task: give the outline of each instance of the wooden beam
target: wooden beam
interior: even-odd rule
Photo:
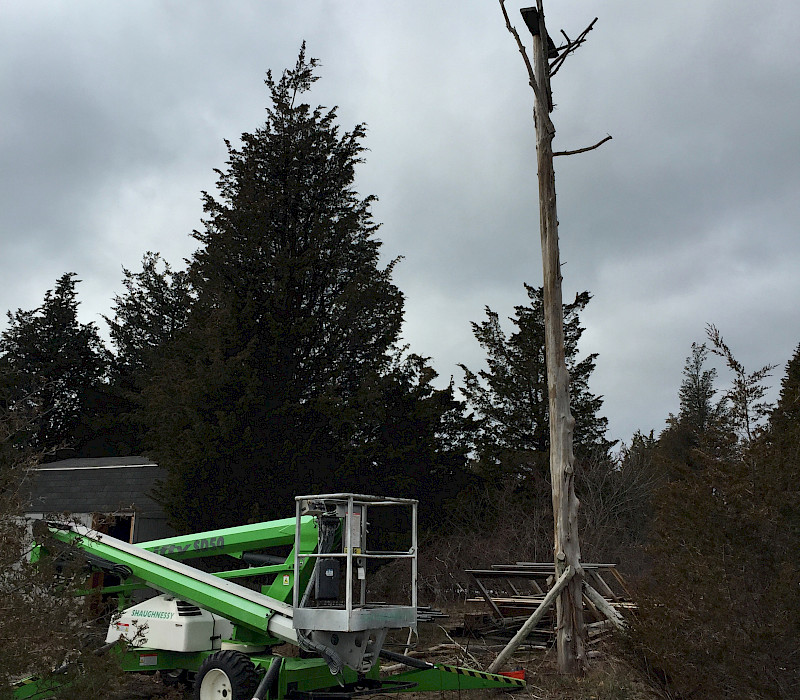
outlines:
[[[503,623],[505,619],[500,610],[493,600],[491,596],[483,585],[478,577],[473,574],[474,580],[482,595],[488,604],[494,611],[501,621]]]
[[[608,585],[602,577],[598,571],[592,571],[588,574],[599,586],[603,594],[607,597],[616,602],[618,600],[618,596],[614,592]]]
[[[586,596],[606,617],[618,630],[622,631],[626,629],[627,625],[625,621],[619,613],[601,595],[584,580],[584,592]]]
[[[546,594],[545,598],[507,645],[500,653],[488,668],[489,673],[496,673],[526,638],[551,606],[563,589],[570,582],[576,571],[569,565],[556,582],[552,589]]]

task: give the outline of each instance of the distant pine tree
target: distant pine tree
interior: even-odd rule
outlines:
[[[800,343],[794,355],[787,364],[784,377],[781,382],[781,392],[777,403],[770,417],[770,422],[773,432],[782,429],[789,429],[800,425]]]
[[[677,416],[670,414],[667,420],[667,427],[659,437],[660,450],[672,460],[700,465],[706,457],[711,456],[721,459],[732,457],[736,451],[737,441],[728,398],[724,395],[717,398],[718,391],[716,387],[717,372],[715,368],[706,369],[709,351],[705,344],[692,343],[690,356],[686,358],[679,393],[679,410]],[[697,459],[700,454],[704,459]]]
[[[727,419],[728,415],[727,401],[724,397],[715,401],[717,390],[714,385],[717,375],[716,368],[704,369],[709,352],[705,344],[692,343],[691,355],[687,357],[683,372],[684,377],[679,390],[680,407],[678,417],[683,423],[698,435],[702,435],[720,421]]]
[[[141,375],[149,370],[154,360],[153,354],[178,336],[187,324],[193,298],[187,272],[174,270],[158,253],[148,252],[143,256],[141,273],[123,268],[124,295],[115,295],[112,307],[113,317],[103,316],[108,325],[112,344],[116,351],[112,366],[115,379],[125,382],[133,381],[134,375]]]
[[[93,323],[81,324],[77,317],[78,301],[75,287],[78,281],[74,273],[66,273],[58,279],[54,288],[46,292],[42,305],[33,310],[8,312],[9,325],[0,335],[0,368],[13,386],[13,392],[9,399],[11,406],[35,416],[22,435],[16,436],[29,447],[44,451],[62,447],[80,448],[89,437],[89,421],[104,399],[109,356]]]
[[[461,390],[478,419],[477,450],[482,470],[488,474],[535,474],[546,477],[549,472],[549,418],[545,342],[545,328],[542,289],[525,285],[531,304],[517,306],[511,320],[516,330],[508,336],[501,326],[499,314],[486,307],[486,321],[472,324],[475,337],[486,352],[488,369],[475,372],[460,364],[465,374],[465,383]],[[577,456],[605,456],[614,443],[606,439],[608,420],[599,415],[603,399],[590,391],[588,384],[598,354],[591,354],[578,360],[578,343],[584,331],[578,316],[592,298],[588,292],[582,292],[572,303],[564,305],[565,358],[570,375],[570,406],[575,422],[574,449]]]

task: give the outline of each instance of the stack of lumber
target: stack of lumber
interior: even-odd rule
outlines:
[[[555,565],[551,562],[518,562],[514,564],[493,565],[488,569],[466,570],[472,577],[479,596],[467,599],[472,609],[465,616],[464,633],[471,636],[498,639],[510,639],[542,601],[555,579]],[[624,617],[626,612],[636,609],[626,583],[615,564],[585,563],[583,567],[586,580],[619,613]],[[587,632],[590,639],[607,631],[609,627],[606,618],[591,601],[584,597],[584,609]],[[555,625],[555,609],[547,612],[528,638],[528,644],[547,644],[552,641]]]
[[[441,611],[430,606],[418,605],[417,608],[417,622],[431,622],[437,619],[449,618],[449,616]]]

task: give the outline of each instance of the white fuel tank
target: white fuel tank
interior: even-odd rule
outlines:
[[[126,609],[110,624],[106,641],[111,642],[118,640],[121,636],[139,647],[181,652],[190,652],[220,649],[222,640],[229,639],[233,630],[233,625],[229,620],[213,614],[192,604],[165,594],[150,599]]]

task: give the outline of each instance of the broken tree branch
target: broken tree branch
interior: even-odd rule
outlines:
[[[505,0],[499,0],[499,1],[508,31],[512,34],[517,44],[518,49],[523,58],[529,77],[529,85],[533,88],[537,101],[543,104],[547,102],[544,98],[542,91],[535,77],[534,70],[526,51],[523,43],[517,31],[510,21],[505,5]]]
[[[577,154],[587,152],[598,148],[604,143],[612,139],[612,135],[608,135],[597,143],[595,145],[579,149],[568,151],[564,151],[554,152],[553,155],[554,157],[559,156],[565,156]]]
[[[575,52],[585,41],[588,34],[593,28],[594,24],[598,21],[596,17],[585,30],[573,41],[569,39],[565,32],[561,30],[562,35],[566,38],[567,42],[565,46],[558,48],[559,56],[549,65],[549,73],[552,78],[565,62],[567,56]]]
[[[479,662],[475,658],[468,650],[468,649],[459,645],[451,636],[443,626],[439,625],[439,627],[444,633],[453,645],[464,654],[464,658],[468,657],[476,667],[480,666]]]

